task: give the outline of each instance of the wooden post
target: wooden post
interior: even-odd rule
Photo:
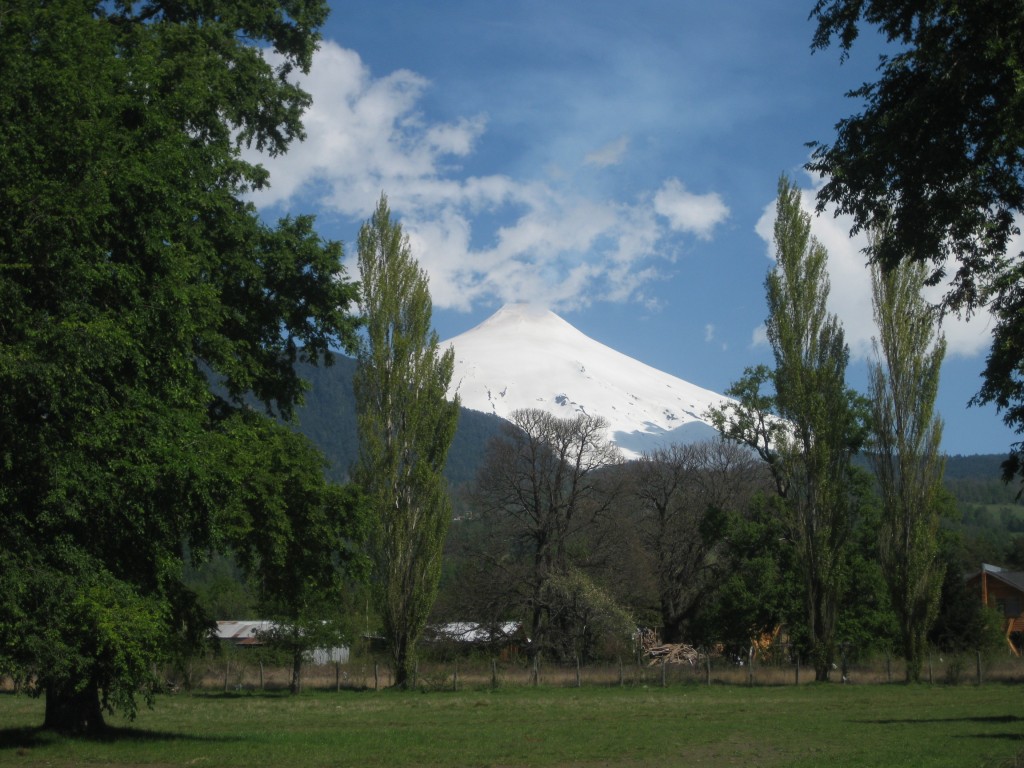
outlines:
[[[377,691],[379,690],[379,664],[375,660],[374,665],[374,690]]]
[[[619,687],[624,687],[624,673],[622,659],[620,655],[617,658],[618,663],[619,681]]]
[[[223,687],[225,694],[229,689],[229,683],[230,661],[229,657],[225,659],[224,683]]]
[[[932,657],[930,651],[928,657],[928,678],[929,684],[933,684],[933,678]]]
[[[795,678],[795,683],[798,687],[800,683],[800,657],[798,652],[796,655]]]
[[[891,655],[888,649],[886,655],[886,661],[887,679],[888,683],[892,683],[891,659]]]
[[[340,692],[340,662],[335,660],[336,674],[336,692]]]
[[[753,687],[753,667],[754,649],[752,645],[748,649],[748,685]]]
[[[575,658],[576,666],[576,687],[579,688],[581,687],[581,681],[580,658],[578,653]]]
[[[706,681],[706,685],[711,686],[711,663],[710,652],[705,654]]]
[[[982,660],[982,655],[979,649],[976,653],[976,664],[977,684],[980,685],[983,683]]]
[[[666,660],[663,656],[661,666],[661,687],[667,687],[666,673],[667,665]]]
[[[538,665],[539,653],[534,655],[533,661],[532,674],[532,683],[534,687],[539,686],[539,670]]]
[[[264,689],[264,668],[262,658],[259,662],[259,670],[260,690],[263,691]]]
[[[492,657],[491,662],[491,680],[492,688],[497,688],[498,686],[497,676],[496,659]]]
[[[454,662],[453,673],[453,691],[458,691],[458,663],[457,658]]]

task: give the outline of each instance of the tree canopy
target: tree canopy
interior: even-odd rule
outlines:
[[[179,584],[183,543],[200,553],[221,540],[219,511],[237,479],[225,467],[224,456],[247,446],[227,425],[251,393],[271,413],[288,417],[303,388],[292,366],[297,360],[330,361],[330,348],[352,347],[356,323],[348,311],[356,293],[340,266],[341,246],[319,239],[308,216],[266,225],[244,195],[268,183],[266,171],[241,159],[244,145],[280,154],[302,133],[300,117],[310,98],[285,78],[292,69],[308,69],[327,6],[320,0],[212,0],[202,3],[57,0],[51,3],[8,2],[0,19],[0,372],[0,671],[32,682],[47,695],[46,725],[70,731],[102,728],[103,708],[134,712],[136,693],[153,691],[152,663],[181,628],[198,638],[203,626],[192,595]],[[272,67],[260,46],[274,47],[283,63]]]
[[[869,257],[887,269],[904,259],[930,264],[930,282],[937,283],[948,275],[953,280],[945,301],[949,308],[968,312],[987,304],[996,317],[992,345],[975,402],[996,404],[1009,427],[1024,433],[1024,263],[1015,243],[1024,199],[1024,6],[987,0],[965,3],[952,0],[818,0],[811,14],[818,24],[812,47],[824,50],[835,38],[846,57],[865,25],[876,27],[892,45],[893,53],[880,58],[879,79],[853,90],[848,96],[864,103],[855,114],[838,122],[833,144],[815,142],[809,169],[825,178],[817,200],[820,211],[833,204],[837,212],[853,215],[855,230],[872,229],[882,234],[869,247]],[[1024,443],[1018,442],[1003,469],[1006,480],[1024,471]]]

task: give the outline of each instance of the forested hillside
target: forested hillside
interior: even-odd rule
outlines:
[[[328,475],[332,480],[343,481],[347,479],[349,470],[358,457],[358,448],[353,381],[356,364],[354,359],[337,354],[334,365],[327,367],[301,366],[298,373],[311,384],[303,406],[296,410],[297,429],[307,436],[325,455],[329,463]],[[446,476],[453,486],[459,487],[473,480],[488,440],[498,432],[503,422],[498,417],[461,408],[456,434],[449,453]]]

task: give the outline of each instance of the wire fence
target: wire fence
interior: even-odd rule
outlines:
[[[809,684],[816,678],[813,667],[793,659],[728,658],[702,654],[694,664],[653,662],[643,658],[622,658],[594,663],[581,663],[576,660],[548,660],[542,656],[512,660],[474,656],[439,659],[427,656],[418,661],[412,687],[424,690],[461,690],[518,686],[577,687],[590,686],[632,686],[663,687],[686,685],[780,686]],[[198,658],[164,671],[168,691],[268,691],[288,689],[293,679],[290,664],[268,662],[242,651]],[[935,651],[926,658],[921,675],[921,682],[946,685],[1024,682],[1024,659],[1002,655],[988,656],[975,652],[948,654]],[[383,690],[394,685],[394,674],[385,656],[360,656],[343,663],[303,664],[300,683],[303,690]],[[905,676],[904,660],[894,656],[876,654],[869,658],[838,662],[830,672],[830,683],[854,685],[903,683]]]

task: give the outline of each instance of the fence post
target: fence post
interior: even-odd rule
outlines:
[[[453,675],[453,691],[458,691],[458,663],[457,658],[454,662]]]
[[[259,662],[259,670],[260,690],[263,691],[264,689],[264,668],[262,658]]]
[[[578,653],[575,658],[576,666],[576,687],[579,688],[581,687],[581,681],[580,658]]]
[[[933,679],[932,656],[929,650],[928,659],[928,678],[929,684],[933,684]]]
[[[710,651],[705,653],[706,682],[706,685],[711,686],[711,656]]]
[[[375,660],[374,665],[374,690],[377,691],[379,690],[379,664]]]
[[[667,687],[666,673],[667,665],[666,659],[663,656],[661,666],[661,687]]]
[[[229,691],[229,683],[230,661],[230,657],[225,659],[224,684],[223,688],[225,693]]]
[[[977,684],[980,685],[983,683],[982,660],[982,655],[980,650],[976,650],[976,655]]]
[[[753,663],[754,655],[754,647],[751,645],[748,649],[748,685],[753,687],[754,677]]]
[[[800,657],[799,652],[796,655],[795,680],[795,684],[799,687],[800,681]]]
[[[492,688],[497,688],[497,681],[496,660],[493,656],[491,659],[491,680]]]
[[[532,676],[532,683],[534,687],[539,686],[539,670],[538,666],[539,652],[534,655],[533,661]]]
[[[891,660],[891,655],[889,650],[887,648],[886,655],[886,662],[887,678],[887,682],[891,684],[892,683]]]
[[[623,664],[621,654],[617,658],[618,663],[619,683],[619,687],[624,687],[624,675]]]

